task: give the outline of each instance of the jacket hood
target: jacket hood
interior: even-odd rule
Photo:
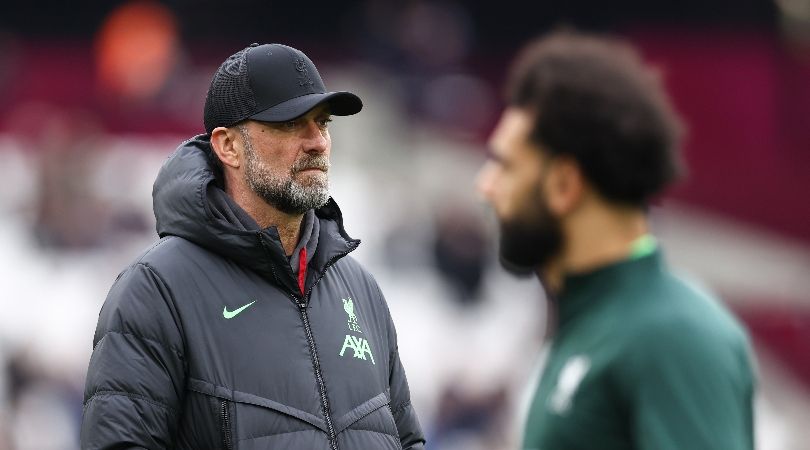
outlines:
[[[199,135],[182,143],[166,160],[160,170],[153,187],[153,207],[156,220],[156,229],[159,237],[178,236],[254,270],[297,297],[301,295],[289,261],[282,247],[277,229],[273,227],[262,229],[224,192],[213,161],[214,157],[208,135]],[[310,255],[305,285],[307,291],[333,262],[355,249],[361,241],[350,238],[344,230],[341,210],[331,197],[326,205],[314,211],[320,226],[317,249],[314,255]]]

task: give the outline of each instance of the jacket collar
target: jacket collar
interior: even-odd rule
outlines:
[[[638,284],[640,280],[653,279],[665,271],[665,264],[660,249],[653,249],[643,255],[627,258],[584,273],[570,274],[565,276],[563,290],[558,298],[558,323],[560,330],[578,317],[596,308],[602,307],[607,301],[626,298],[622,295],[614,295],[622,290]]]

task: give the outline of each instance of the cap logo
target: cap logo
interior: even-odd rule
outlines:
[[[304,58],[296,58],[294,63],[296,71],[300,72],[299,73],[298,77],[299,86],[313,85],[314,83],[311,79],[306,66]]]

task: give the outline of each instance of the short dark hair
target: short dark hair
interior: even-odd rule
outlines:
[[[682,171],[680,158],[681,124],[667,97],[656,72],[644,63],[633,48],[620,40],[570,31],[558,31],[527,45],[514,63],[507,89],[507,101],[510,105],[528,109],[536,115],[531,139],[552,156],[568,155],[577,161],[589,182],[606,198],[617,203],[642,206],[679,176]]]

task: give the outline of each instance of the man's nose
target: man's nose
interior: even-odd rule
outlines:
[[[304,151],[308,153],[325,153],[329,148],[329,143],[330,141],[328,131],[325,129],[320,127],[316,121],[312,120],[307,122],[305,133],[306,142],[305,144]]]

